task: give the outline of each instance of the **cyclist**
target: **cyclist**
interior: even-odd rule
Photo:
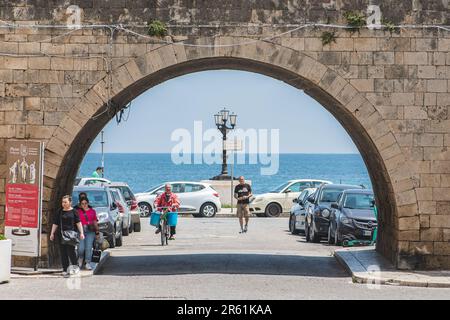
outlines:
[[[165,192],[160,195],[155,199],[154,206],[157,211],[163,211],[164,213],[169,212],[177,212],[180,206],[180,203],[177,195],[172,192],[172,186],[169,184],[165,184]],[[169,240],[175,240],[174,236],[176,233],[176,226],[170,226],[170,236]],[[159,225],[154,233],[157,234],[162,231]]]

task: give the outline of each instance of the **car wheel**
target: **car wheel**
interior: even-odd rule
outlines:
[[[141,230],[141,225],[140,223],[136,223],[133,225],[134,231],[135,232],[140,232]]]
[[[123,228],[122,231],[122,235],[124,236],[128,236],[129,234],[129,228]]]
[[[108,238],[109,247],[111,248],[115,248],[116,246],[116,242],[115,231],[113,231],[113,234],[109,237],[111,238]]]
[[[311,242],[316,243],[317,243],[321,240],[320,239],[319,235],[315,232],[314,221],[312,221],[312,224],[309,229],[310,229],[310,238]]]
[[[331,222],[330,222],[328,230],[328,234],[327,241],[329,245],[330,245],[334,244],[335,240],[331,235],[332,230],[330,229],[332,229],[331,224]]]
[[[308,225],[307,221],[305,221],[305,237],[307,242],[310,242],[309,224]]]
[[[131,233],[133,232],[134,228],[134,223],[132,222],[131,221],[128,232]]]
[[[274,203],[271,203],[266,207],[265,212],[266,217],[278,217],[280,216],[282,212],[282,208],[278,204]]]
[[[215,205],[211,203],[206,203],[202,205],[200,209],[200,214],[202,217],[211,218],[215,216],[216,215],[217,209]]]
[[[141,218],[142,217],[147,217],[151,214],[152,210],[152,209],[151,205],[145,202],[141,202],[143,203],[139,203],[139,206],[140,210],[139,210]]]
[[[295,217],[292,217],[290,220],[290,228],[291,232],[293,235],[297,235],[299,232],[295,227],[295,222],[296,224]]]
[[[341,241],[339,235],[339,229],[337,225],[335,233],[334,242],[336,246],[340,246],[341,245]]]
[[[123,243],[123,235],[121,231],[120,234],[118,238],[116,238],[116,245],[117,247],[121,247]]]

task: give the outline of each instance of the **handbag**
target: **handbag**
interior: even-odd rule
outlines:
[[[95,226],[93,224],[89,224],[89,219],[86,213],[82,208],[81,211],[82,211],[85,218],[88,224],[83,226],[83,228],[84,232],[88,232],[87,231],[91,232],[95,232],[96,230],[95,231]]]
[[[60,214],[61,234],[62,235],[61,239],[61,243],[64,245],[70,245],[74,246],[78,245],[80,241],[78,232],[77,232],[73,230],[63,230],[62,219],[62,213],[63,215],[62,211]]]
[[[95,245],[93,250],[92,253],[91,261],[95,263],[98,263],[100,260],[102,252],[98,247],[98,243],[99,242],[95,241]]]

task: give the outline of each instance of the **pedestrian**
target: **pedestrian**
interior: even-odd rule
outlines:
[[[99,232],[98,221],[97,217],[96,212],[93,208],[89,206],[89,200],[86,196],[80,199],[80,207],[78,208],[78,212],[83,228],[85,239],[80,241],[78,248],[78,264],[81,269],[84,261],[86,270],[92,270],[91,262],[93,246],[94,246],[94,241],[99,239]]]
[[[79,210],[81,207],[81,200],[84,198],[88,198],[86,192],[80,192],[78,196],[78,202],[75,206],[74,208],[77,210]],[[89,204],[89,203],[88,201],[88,207],[91,208],[93,207]]]
[[[158,196],[154,202],[154,206],[157,211],[161,211],[165,213],[168,212],[177,212],[180,206],[180,203],[177,195],[172,192],[172,186],[169,184],[165,184],[165,192]],[[176,226],[170,226],[170,236],[169,240],[175,240],[174,236],[176,233]],[[155,233],[157,234],[162,231],[159,225]]]
[[[103,174],[103,167],[99,167],[101,166],[97,167],[95,171],[92,173],[92,177],[97,178],[101,178]]]
[[[234,197],[238,200],[237,205],[237,216],[239,219],[241,229],[240,233],[245,233],[248,231],[249,213],[249,204],[250,200],[249,200],[252,196],[252,190],[250,184],[245,183],[245,179],[242,175],[239,178],[239,184],[235,188],[234,193]],[[245,227],[244,224],[244,217],[245,219]]]
[[[67,195],[62,198],[62,208],[54,215],[52,228],[50,237],[50,241],[54,241],[56,232],[59,228],[58,238],[60,241],[60,246],[61,260],[63,268],[63,274],[66,278],[71,273],[77,274],[80,270],[77,264],[76,239],[75,241],[77,230],[79,234],[79,240],[84,240],[84,235],[83,228],[77,211],[72,206],[72,200],[71,196]],[[73,266],[70,271],[69,270],[69,266]],[[68,241],[69,238],[72,241]]]

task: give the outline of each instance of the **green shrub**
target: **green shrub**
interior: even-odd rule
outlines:
[[[400,30],[394,27],[396,26],[390,21],[383,19],[382,18],[382,23],[386,31],[387,29],[390,33],[391,35],[393,32],[397,32]]]
[[[162,22],[158,20],[154,20],[147,25],[149,25],[148,30],[148,34],[151,36],[159,37],[163,37],[167,35],[168,31],[166,25]]]
[[[0,235],[0,240],[7,240],[5,236],[1,234]]]
[[[332,42],[336,42],[336,37],[335,32],[323,32],[321,36],[322,44],[325,45],[330,44]]]
[[[350,27],[353,27],[350,29],[354,30],[358,29],[366,25],[366,19],[364,15],[360,13],[351,11],[344,13],[344,17],[347,21],[347,25]]]

